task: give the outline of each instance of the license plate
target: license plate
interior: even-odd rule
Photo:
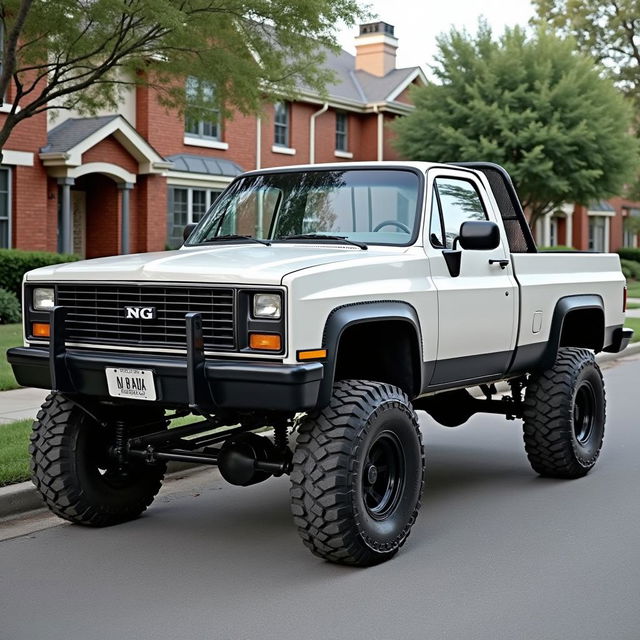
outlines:
[[[156,401],[156,395],[153,372],[152,370],[145,370],[122,368],[106,368],[105,370],[109,393],[112,397]]]

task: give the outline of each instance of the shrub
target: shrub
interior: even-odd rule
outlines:
[[[640,262],[640,248],[621,248],[616,251],[622,259],[638,262]]]
[[[78,256],[67,254],[62,254],[46,252],[40,252],[24,251],[13,249],[0,249],[0,287],[12,292],[20,299],[22,294],[21,289],[23,276],[28,271],[40,267],[79,260]]]
[[[14,293],[3,288],[0,288],[0,324],[11,324],[21,322],[21,310],[18,298]]]
[[[633,260],[621,259],[621,264],[623,275],[628,279],[640,280],[640,263]]]

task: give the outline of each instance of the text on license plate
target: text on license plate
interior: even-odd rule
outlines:
[[[153,372],[152,370],[146,370],[123,368],[106,368],[105,370],[109,393],[112,397],[116,397],[145,400],[156,400],[156,395]]]

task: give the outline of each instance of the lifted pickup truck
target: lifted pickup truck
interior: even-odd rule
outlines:
[[[390,559],[406,541],[420,506],[426,464],[415,410],[424,410],[445,427],[462,424],[479,411],[523,419],[525,449],[535,472],[562,479],[583,477],[596,463],[603,441],[605,413],[604,383],[593,353],[622,351],[633,333],[624,328],[625,284],[617,255],[585,253],[538,253],[508,174],[501,167],[485,163],[455,165],[401,162],[303,166],[250,172],[236,178],[196,226],[185,229],[185,245],[178,251],[112,257],[38,269],[27,273],[24,284],[24,346],[7,352],[19,384],[52,390],[37,417],[31,439],[32,479],[51,511],[75,523],[100,527],[132,519],[145,510],[159,490],[168,460],[217,465],[227,481],[244,486],[289,473],[292,515],[303,540],[313,553],[332,562],[364,566]],[[198,415],[193,423],[169,429],[172,417]],[[495,382],[507,380],[511,394],[497,398]],[[468,393],[478,385],[485,398]],[[288,442],[292,431],[297,431],[295,448]],[[256,432],[271,426],[272,436]]]

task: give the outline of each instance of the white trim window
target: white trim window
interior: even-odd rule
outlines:
[[[183,244],[183,230],[186,225],[200,220],[222,191],[222,189],[213,189],[176,186],[168,186],[168,231],[167,244],[169,248],[177,248]]]
[[[186,79],[186,92],[187,102],[191,105],[196,106],[207,115],[199,118],[188,116],[185,119],[185,136],[199,138],[206,140],[221,141],[221,134],[220,111],[215,105],[215,90],[214,86],[198,79],[191,76]]]
[[[335,149],[337,151],[348,152],[348,116],[346,112],[336,111],[336,126]]]
[[[9,168],[4,167],[0,167],[0,248],[11,248],[11,172]]]
[[[289,148],[290,135],[289,134],[290,110],[289,103],[285,102],[277,102],[274,106],[274,146]]]

